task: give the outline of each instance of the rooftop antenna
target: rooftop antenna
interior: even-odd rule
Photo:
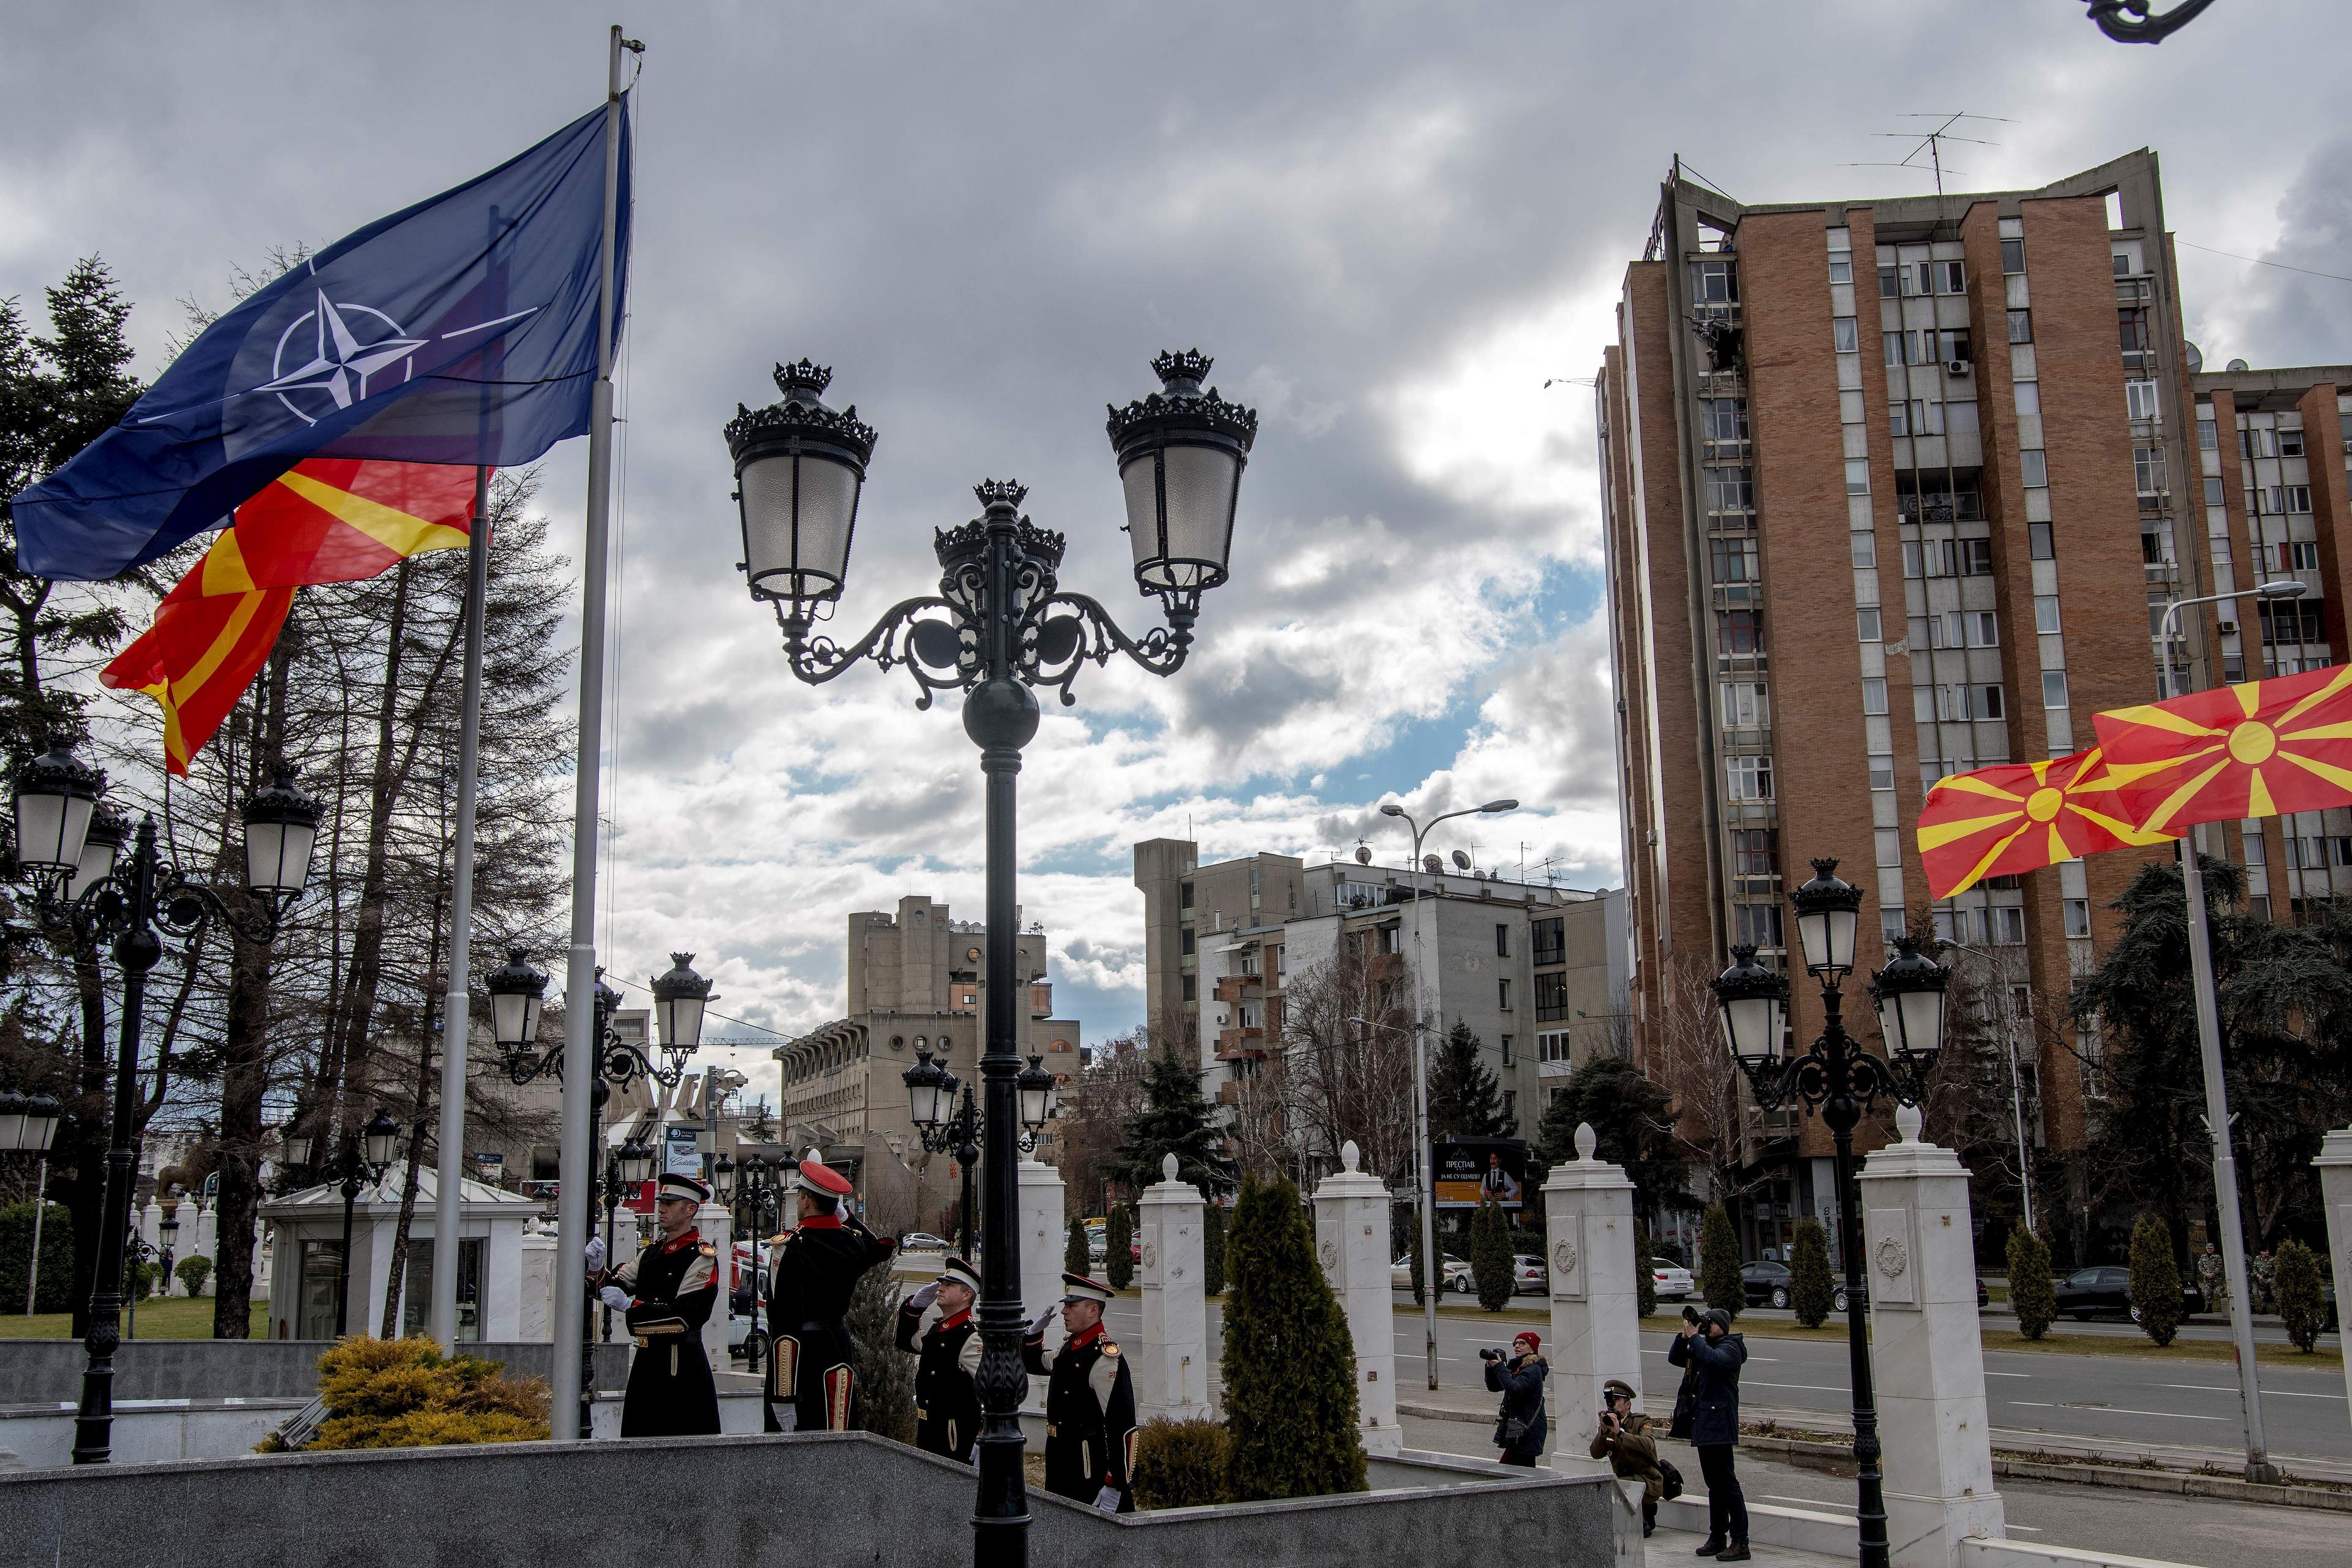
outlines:
[[[1938,126],[1924,133],[1915,131],[1872,133],[1878,137],[1916,142],[1916,145],[1898,162],[1857,163],[1842,165],[1851,167],[1891,167],[1932,174],[1939,198],[1944,195],[1944,175],[1947,171],[1941,160],[1941,145],[1948,141],[1970,144],[1998,146],[1995,141],[1955,135],[1951,128],[1961,121],[2011,123],[2009,119],[1965,113],[1913,113],[1902,117],[1938,120]],[[1927,163],[1917,162],[1923,153],[1927,155]],[[1952,168],[1954,174],[1965,172]]]

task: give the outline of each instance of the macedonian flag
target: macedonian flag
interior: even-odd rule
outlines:
[[[144,690],[163,706],[166,768],[184,777],[194,754],[210,739],[267,661],[299,586],[367,579],[410,555],[467,543],[477,476],[472,468],[343,459],[311,459],[290,469],[238,509],[232,527],[220,531],[207,553],[158,605],[152,626],[105,667],[100,679],[109,689]]]
[[[2191,825],[2210,821],[2259,817],[2352,805],[2352,665],[2210,689],[2157,703],[2095,714],[2095,721],[2113,779],[2118,809],[2147,829],[2177,836]]]
[[[1916,826],[1916,840],[1933,899],[1948,899],[1988,877],[2020,874],[2102,850],[2164,842],[2174,835],[2146,832],[2126,820],[2114,801],[2114,784],[2097,747],[2063,758],[1992,766],[1940,779],[1929,790]]]

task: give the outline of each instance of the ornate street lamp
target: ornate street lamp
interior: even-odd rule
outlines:
[[[247,872],[243,889],[200,881],[162,858],[152,816],[142,816],[131,856],[123,858],[121,819],[100,808],[106,775],[77,758],[61,738],[16,773],[12,793],[17,874],[35,889],[37,917],[89,942],[108,942],[123,983],[105,1185],[86,1342],[87,1357],[71,1457],[76,1464],[106,1463],[110,1456],[112,1358],[120,1341],[135,1157],[132,1142],[146,976],[162,957],[163,934],[193,942],[217,922],[247,942],[266,945],[278,936],[284,915],[305,887],[321,806],[286,770],[247,804]],[[274,856],[265,866],[254,857],[256,820],[273,824],[278,835]]]
[[[698,1048],[707,1003],[711,999],[711,981],[690,969],[691,952],[672,952],[673,968],[652,980],[651,986],[663,1050],[681,1061]]]
[[[485,975],[484,985],[488,997],[494,1044],[511,1069],[517,1059],[535,1056],[537,1037],[549,976],[530,965],[525,950],[512,948],[507,963]]]
[[[1121,483],[1138,591],[1160,601],[1166,625],[1131,638],[1096,600],[1058,588],[1065,539],[1020,514],[1026,489],[1011,480],[977,485],[982,516],[935,536],[940,593],[900,602],[859,638],[844,644],[813,633],[817,615],[840,599],[875,431],[849,408],[836,413],[821,401],[832,373],[805,360],[774,372],[782,400],[758,411],[741,408],[725,429],[737,484],[747,586],[754,599],[774,604],[789,668],[805,683],[830,681],[861,660],[908,668],[926,709],[938,690],[964,690],[963,727],[981,750],[987,797],[987,1014],[982,1065],[989,1153],[980,1322],[985,1349],[978,1379],[987,1420],[980,1448],[974,1558],[983,1565],[1024,1563],[1028,1522],[1016,1411],[1027,1384],[1021,1363],[1016,1170],[1020,1018],[1015,921],[1015,775],[1040,719],[1036,687],[1056,690],[1066,706],[1079,668],[1123,654],[1154,674],[1172,675],[1188,655],[1203,593],[1226,580],[1240,476],[1255,436],[1256,415],[1202,384],[1213,362],[1196,351],[1156,358],[1161,390],[1109,413],[1106,426]]]
[[[363,1186],[378,1185],[396,1155],[401,1129],[381,1106],[356,1133],[346,1132],[342,1152],[340,1190],[344,1204],[336,1300],[337,1335],[348,1334],[349,1284],[356,1197]]]
[[[1020,1117],[1026,1134],[1024,1145],[1024,1152],[1034,1151],[1036,1138],[1057,1110],[1058,1092],[1055,1076],[1042,1067],[1042,1054],[1034,1054],[1028,1057],[1028,1065],[1017,1077],[1016,1082],[1022,1109]]]
[[[1789,1058],[1782,1046],[1789,989],[1786,980],[1758,962],[1753,945],[1733,947],[1734,964],[1714,982],[1727,1047],[1745,1075],[1759,1108],[1769,1111],[1792,1100],[1820,1110],[1832,1134],[1840,1243],[1845,1279],[1862,1568],[1888,1568],[1889,1550],[1861,1268],[1863,1243],[1853,1144],[1855,1125],[1881,1094],[1911,1107],[1923,1098],[1941,1045],[1947,972],[1918,952],[1910,937],[1896,938],[1896,955],[1876,974],[1870,988],[1890,1052],[1885,1058],[1869,1052],[1843,1029],[1841,981],[1853,968],[1861,890],[1836,877],[1834,859],[1814,859],[1815,876],[1790,894],[1808,970],[1821,980],[1825,1026],[1809,1053]]]

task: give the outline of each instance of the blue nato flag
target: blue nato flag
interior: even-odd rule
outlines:
[[[298,462],[311,456],[511,468],[535,459],[558,441],[588,432],[597,344],[607,109],[600,107],[500,167],[346,237],[247,298],[203,332],[114,427],[11,502],[22,568],[45,577],[85,581],[108,579],[228,522],[235,509]],[[614,254],[614,332],[619,331],[629,220],[625,99]]]

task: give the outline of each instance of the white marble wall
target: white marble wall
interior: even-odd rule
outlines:
[[[552,1339],[552,1294],[556,1242],[552,1232],[533,1229],[523,1236],[519,1243],[517,1341],[545,1342]]]
[[[2352,1304],[2352,1127],[2327,1133],[2320,1155],[2313,1162],[2320,1170],[2328,1246],[2332,1260],[2335,1290],[2340,1317],[2347,1304]],[[2352,1401],[2352,1357],[2345,1358],[2347,1401]]]
[[[712,1201],[698,1206],[696,1226],[703,1240],[714,1248],[719,1270],[719,1296],[701,1335],[709,1363],[716,1372],[729,1371],[729,1307],[733,1273],[731,1220],[728,1206]],[[619,1337],[622,1325],[615,1323],[615,1338]]]
[[[1606,1380],[1621,1379],[1636,1390],[1635,1408],[1662,1419],[1667,1412],[1650,1409],[1643,1398],[1636,1254],[1633,1236],[1633,1185],[1621,1167],[1593,1158],[1598,1138],[1588,1124],[1576,1129],[1577,1159],[1554,1165],[1541,1190],[1546,1216],[1551,1323],[1547,1352],[1556,1430],[1552,1433],[1552,1468],[1574,1472],[1594,1468],[1586,1447]]]
[[[1142,1331],[1131,1363],[1139,1423],[1160,1416],[1187,1420],[1208,1415],[1206,1308],[1203,1268],[1204,1199],[1197,1187],[1177,1179],[1178,1159],[1171,1152],[1162,1161],[1163,1180],[1146,1189],[1139,1199]]]
[[[1017,1168],[1020,1226],[1020,1289],[1025,1316],[1032,1320],[1060,1299],[1066,1226],[1064,1215],[1065,1183],[1054,1166],[1025,1156]],[[1045,1378],[1032,1378],[1024,1407],[1041,1413],[1045,1410]],[[1057,1349],[1064,1333],[1057,1316],[1047,1327],[1044,1340],[1049,1356]]]
[[[1879,1416],[1890,1544],[1895,1568],[1956,1568],[1963,1539],[2004,1535],[2004,1511],[1992,1472],[1979,1321],[1976,1302],[1968,1173],[1952,1151],[1919,1142],[1920,1113],[1906,1106],[1895,1112],[1902,1140],[1869,1156],[1859,1177],[1872,1333],[1871,1358]]]
[[[1315,1193],[1318,1259],[1347,1318],[1355,1351],[1360,1436],[1368,1454],[1397,1455],[1402,1448],[1395,1382],[1393,1293],[1390,1277],[1390,1194],[1379,1178],[1360,1170],[1360,1152],[1350,1141],[1342,1147],[1342,1170],[1325,1178]]]

